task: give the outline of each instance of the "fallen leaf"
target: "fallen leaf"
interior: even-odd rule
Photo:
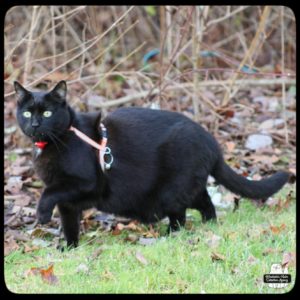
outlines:
[[[81,219],[89,219],[94,215],[97,210],[93,208],[91,209],[85,210],[83,213],[83,218]]]
[[[286,226],[284,223],[279,226],[272,226],[271,224],[270,228],[273,234],[278,234],[286,228]]]
[[[231,240],[236,240],[236,239],[238,235],[238,233],[236,232],[230,232],[226,233],[226,238],[227,238]]]
[[[23,253],[27,253],[35,251],[40,249],[40,247],[33,245],[34,246],[30,246],[26,243],[23,243],[24,247],[23,249]]]
[[[227,150],[230,154],[231,151],[232,153],[235,148],[236,144],[234,142],[228,141],[230,142],[226,142],[225,144],[227,148]]]
[[[15,204],[11,212],[13,214],[17,214],[21,212],[19,211],[22,211],[22,215],[29,216],[35,216],[36,214],[36,209],[29,207],[24,207],[16,205]]]
[[[119,227],[114,227],[116,228],[112,231],[112,235],[116,236],[114,235],[120,235],[121,234],[121,230],[119,229],[117,228]]]
[[[284,254],[283,252],[283,257],[281,265],[283,266],[281,267],[285,267],[290,266],[295,267],[296,263],[296,256],[295,252],[285,252]]]
[[[143,236],[147,238],[158,238],[159,236],[159,232],[156,232],[153,227],[154,226],[150,225],[150,229],[148,231],[144,232],[143,231]]]
[[[232,273],[230,274],[236,275],[234,274],[239,274],[240,272],[239,268],[235,266],[236,267],[231,268],[230,272]]]
[[[229,107],[221,107],[223,108],[219,108],[217,109],[217,113],[218,113],[223,116],[227,119],[228,118],[233,118],[235,114],[235,111]]]
[[[34,267],[30,269],[25,272],[25,277],[29,276],[30,275],[40,275],[43,281],[49,284],[53,285],[58,283],[58,278],[54,275],[53,268],[54,267],[52,263],[47,269],[38,268]]]
[[[103,279],[110,280],[115,279],[115,278],[112,272],[111,272],[107,270],[105,270],[101,276]]]
[[[270,207],[274,207],[278,206],[279,202],[279,198],[275,198],[271,197],[270,198],[269,197],[265,203],[265,205],[269,206]]]
[[[254,163],[259,163],[263,162],[265,164],[273,165],[275,163],[279,161],[279,157],[275,155],[267,156],[269,155],[257,155],[253,154],[248,158]],[[253,179],[258,180],[258,179],[253,178]]]
[[[125,239],[125,241],[128,241],[132,243],[134,243],[140,238],[135,234],[128,234],[128,235]]]
[[[21,194],[20,197],[17,197],[14,203],[15,205],[20,206],[27,206],[29,205],[31,201],[31,197],[25,194]]]
[[[256,264],[258,261],[258,259],[252,255],[250,255],[247,260],[247,262],[251,265]]]
[[[23,182],[21,176],[12,176],[8,178],[7,183],[4,187],[4,191],[14,195],[14,194],[18,194],[21,190],[23,185]]]
[[[19,176],[29,171],[32,168],[29,166],[16,166],[12,168],[11,175],[14,176]]]
[[[12,252],[17,250],[19,249],[19,245],[16,242],[13,236],[11,236],[6,239],[5,238],[4,245],[4,255],[6,256]]]
[[[225,260],[225,256],[216,252],[211,252],[211,255],[212,261],[223,261]]]
[[[13,230],[9,229],[5,234],[5,239],[9,238],[9,237],[13,236],[13,238],[17,241],[28,242],[30,240],[29,237],[18,230]]]
[[[129,229],[134,231],[137,230],[137,222],[136,221],[132,221],[127,225],[124,226],[126,227],[124,228]]]
[[[30,236],[33,237],[43,237],[60,236],[60,230],[52,228],[39,227],[31,230],[29,230],[27,231]]]
[[[218,236],[219,235],[212,234],[212,236],[208,239],[206,240],[206,244],[211,248],[215,248],[219,246],[220,240],[221,242],[222,237]]]
[[[58,279],[57,278],[54,274],[53,269],[54,268],[53,264],[51,265],[50,265],[48,269],[41,269],[40,272],[41,275],[43,280],[48,283],[50,284],[54,284],[58,283]]]
[[[43,248],[47,247],[51,244],[50,241],[47,241],[39,238],[35,238],[32,240],[32,244],[39,247],[43,247]]]
[[[284,120],[282,119],[269,119],[263,122],[259,125],[259,130],[262,130],[260,131],[265,132],[269,130],[282,128],[284,125]]]
[[[91,260],[95,260],[104,250],[104,249],[100,247],[101,248],[96,249],[92,254],[91,256]]]
[[[89,268],[86,264],[82,263],[76,268],[76,272],[78,273],[82,273],[87,274],[89,273]]]
[[[266,256],[273,253],[277,253],[279,251],[277,249],[269,248],[265,249],[262,253],[263,256]]]
[[[148,265],[148,263],[144,256],[138,251],[137,251],[135,255],[135,256],[139,262],[143,264],[144,265]]]

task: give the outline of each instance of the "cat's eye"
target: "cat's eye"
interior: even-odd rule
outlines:
[[[48,118],[49,117],[53,114],[52,113],[51,111],[44,111],[43,114],[43,116]]]
[[[31,116],[31,112],[29,111],[25,111],[24,113],[23,111],[23,116],[26,118],[30,118]]]

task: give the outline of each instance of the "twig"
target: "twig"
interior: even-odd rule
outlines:
[[[90,61],[92,59],[89,53],[89,52],[84,51],[85,48],[84,45],[85,45],[85,41],[84,40],[82,41],[77,33],[74,29],[69,23],[67,19],[64,19],[63,21],[65,26],[69,29],[68,30],[73,37],[74,39],[82,50],[85,52],[83,52],[83,56],[87,56]],[[60,14],[58,7],[55,7],[55,10],[57,14]]]
[[[66,14],[61,14],[55,17],[54,16],[54,20],[65,19],[63,18],[68,18],[70,14],[71,15],[77,13],[77,12],[86,8],[86,6],[80,6],[72,10],[65,13]]]
[[[284,62],[285,54],[284,35],[284,6],[282,6],[281,9],[281,57],[281,71],[284,72],[285,68],[285,60]],[[286,99],[285,84],[286,83],[282,82],[282,97],[283,113],[284,125],[285,137],[285,141],[287,145],[289,143],[288,132],[287,124],[286,107]]]
[[[205,6],[200,16],[200,8],[198,5],[196,8],[194,17],[195,19],[193,30],[193,38],[192,36],[193,44],[193,69],[196,70],[200,67],[201,59],[199,55],[201,46],[202,46],[202,40],[204,28],[205,27],[204,20],[205,20],[209,10],[209,6]],[[193,74],[193,80],[194,88],[193,95],[192,99],[195,119],[195,121],[198,121],[200,116],[199,105],[198,92],[199,76],[200,75],[195,72]]]
[[[52,32],[52,54],[53,52],[52,61],[52,68],[55,68],[56,66],[56,42],[55,25],[55,21],[54,16],[55,18],[54,6],[50,6],[51,16]]]
[[[124,58],[119,61],[121,62],[119,62],[113,67],[100,79],[97,82],[90,90],[93,89],[103,81],[106,77],[111,76],[111,72],[113,72],[117,67],[123,63],[130,57],[141,49],[146,43],[146,41],[144,42],[130,53]],[[89,92],[87,91],[81,96],[83,97]]]
[[[192,57],[193,65],[193,70],[197,70],[200,66],[200,61],[201,57],[199,57],[200,49],[200,44],[202,40],[202,31],[201,33],[203,23],[202,21],[200,26],[200,8],[197,6],[194,13],[194,23],[192,37],[192,47],[193,53]],[[192,99],[193,107],[194,111],[195,121],[199,121],[199,102],[197,94],[198,88],[199,78],[199,74],[196,73],[198,72],[193,72],[193,81],[194,89]]]
[[[212,20],[207,23],[206,27],[208,27],[212,25],[223,21],[227,19],[244,10],[248,8],[250,6],[241,6],[241,7],[235,10],[230,13],[228,13],[224,16],[217,19]]]
[[[27,46],[25,57],[25,64],[24,75],[23,80],[25,84],[27,84],[28,78],[28,76],[31,70],[31,66],[32,66],[29,62],[30,57],[32,48],[33,37],[33,33],[37,23],[37,17],[36,19],[37,14],[38,6],[33,6],[33,9],[31,23],[29,33],[29,37],[28,41]]]
[[[142,98],[146,97],[150,97],[151,95],[155,95],[159,93],[159,89],[157,88],[152,89],[150,95],[148,91],[144,91],[126,96],[116,99],[101,103],[95,101],[90,100],[90,105],[97,107],[105,107],[105,108],[109,107],[116,106],[130,102]],[[283,80],[288,84],[295,84],[296,81],[293,79],[263,79],[257,80],[258,79],[253,80],[237,80],[233,83],[240,86],[245,85],[247,86],[252,85],[267,85],[282,84],[282,80]],[[222,80],[212,80],[210,81],[199,82],[198,87],[203,87],[216,86],[229,84],[231,80],[220,81]],[[172,86],[169,86],[164,89],[168,90],[176,90],[186,88],[194,88],[193,83],[183,83]],[[84,77],[80,79],[84,81]]]
[[[91,64],[100,57],[102,56],[110,50],[123,36],[139,23],[139,20],[137,20],[127,28],[121,35],[117,37],[117,39],[110,43],[111,44],[102,51],[94,57],[92,58],[86,63],[79,68],[78,68],[74,70],[69,74],[69,78],[72,78],[72,75],[76,73],[76,72],[82,68],[84,68]],[[97,77],[99,77],[98,75]]]
[[[43,75],[39,78],[24,86],[27,88],[36,84],[43,80],[46,77],[60,69],[72,61],[79,57],[86,51],[92,47],[99,41],[119,23],[134,7],[132,6],[117,20],[104,32],[99,36],[88,46],[82,51],[79,53],[75,55],[68,60],[58,66],[47,73]],[[7,95],[12,95],[16,93],[14,92],[12,92]]]
[[[240,71],[244,65],[245,65],[249,58],[251,58],[253,54],[256,49],[258,40],[260,36],[264,30],[266,22],[268,16],[270,11],[270,7],[266,6],[262,14],[260,21],[259,26],[254,37],[248,50],[240,64],[238,68],[238,71]],[[229,91],[227,91],[222,102],[222,105],[227,105],[228,102],[231,96],[230,93],[232,87],[238,76],[237,72],[232,76],[231,82],[229,87]],[[250,68],[252,67],[250,64]]]

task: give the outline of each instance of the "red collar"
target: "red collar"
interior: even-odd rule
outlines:
[[[48,143],[49,142],[43,141],[45,142],[36,142],[34,143],[36,147],[37,147],[42,150],[43,150]]]

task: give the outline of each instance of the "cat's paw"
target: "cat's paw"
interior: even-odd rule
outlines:
[[[46,224],[50,222],[51,220],[52,215],[52,211],[48,212],[50,211],[41,211],[39,208],[37,211],[37,217],[38,223],[42,224]]]

